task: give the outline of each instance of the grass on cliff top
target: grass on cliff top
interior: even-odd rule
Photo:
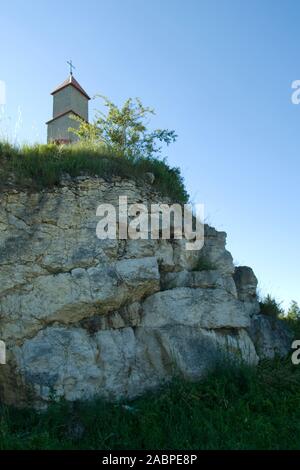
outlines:
[[[71,405],[64,402],[51,405],[47,412],[40,413],[30,410],[18,410],[0,407],[0,449],[101,449],[105,450],[126,449],[249,449],[300,449],[300,366],[293,366],[290,359],[263,362],[256,369],[244,366],[238,367],[223,367],[212,373],[202,383],[175,382],[157,393],[148,395],[129,403],[109,404],[99,401]]]
[[[83,175],[98,176],[108,180],[112,177],[117,176],[125,178],[131,178],[144,183],[147,171],[153,173],[155,177],[153,187],[163,195],[170,197],[173,202],[187,203],[188,197],[179,168],[172,168],[163,160],[152,158],[141,158],[134,160],[121,156],[114,155],[104,146],[94,146],[86,144],[77,144],[66,146],[59,146],[55,144],[15,147],[7,143],[0,142],[0,185],[6,185],[9,178],[13,177],[15,185],[23,187],[28,187],[39,190],[45,188],[59,185],[62,176],[68,174],[72,177]]]

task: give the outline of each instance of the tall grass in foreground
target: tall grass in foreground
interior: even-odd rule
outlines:
[[[153,173],[155,177],[153,187],[163,195],[168,196],[175,202],[187,202],[188,197],[179,168],[172,168],[163,160],[155,158],[145,158],[131,159],[122,155],[113,154],[105,145],[77,144],[66,146],[60,146],[53,144],[44,145],[26,146],[19,148],[14,147],[7,143],[0,142],[0,184],[5,184],[9,178],[13,178],[16,185],[39,189],[50,187],[59,184],[63,175],[68,174],[72,177],[82,175],[99,176],[105,179],[109,179],[114,176],[126,178],[132,178],[141,182],[145,181],[147,172]]]
[[[128,403],[109,404],[99,400],[88,403],[77,403],[73,405],[63,402],[51,405],[47,412],[40,413],[30,410],[16,410],[2,406],[0,414],[0,449],[251,449],[300,449],[300,367],[293,366],[290,361],[275,360],[261,363],[256,369],[245,366],[231,366],[218,368],[201,383],[175,382],[158,392]]]

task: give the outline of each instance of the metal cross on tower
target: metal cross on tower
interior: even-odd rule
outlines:
[[[73,69],[75,69],[75,67],[72,62],[72,60],[68,61],[67,62],[67,63],[70,67],[70,74],[72,77],[73,73]]]

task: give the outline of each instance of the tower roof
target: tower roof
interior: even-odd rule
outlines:
[[[82,119],[82,120],[87,122],[86,119],[82,118],[82,116],[76,112],[71,109],[66,111],[65,111],[57,115],[45,123],[47,124],[47,125],[54,121],[55,121],[60,118],[67,115],[72,115],[72,114]]]
[[[81,93],[89,100],[90,100],[90,98],[83,88],[80,85],[71,73],[68,78],[61,84],[56,88],[54,90],[51,94],[53,95],[58,92],[67,87],[68,86],[72,85],[74,87]]]

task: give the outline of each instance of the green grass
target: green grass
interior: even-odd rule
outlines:
[[[35,189],[40,189],[59,185],[62,176],[67,173],[72,177],[83,175],[97,175],[108,180],[115,176],[134,179],[144,184],[147,172],[152,172],[155,177],[153,187],[163,195],[168,196],[175,202],[184,203],[188,201],[188,195],[184,187],[183,179],[178,168],[172,168],[163,160],[152,158],[140,158],[134,161],[121,155],[115,156],[104,146],[95,146],[84,144],[78,144],[70,146],[60,146],[52,144],[46,145],[24,146],[20,148],[14,147],[7,143],[0,142],[0,185],[6,185],[8,179],[12,177],[15,185]]]
[[[193,269],[193,271],[200,271],[215,270],[216,268],[216,266],[207,258],[201,255]]]
[[[155,394],[148,395],[129,403],[110,404],[99,401],[71,405],[64,402],[51,405],[47,412],[40,413],[30,410],[18,410],[4,407],[0,408],[0,449],[173,449],[300,449],[300,366],[293,366],[289,360],[276,360],[271,362],[263,362],[256,369],[245,366],[235,366],[221,367],[213,372],[202,383],[175,382]],[[76,436],[76,428],[82,431]]]

